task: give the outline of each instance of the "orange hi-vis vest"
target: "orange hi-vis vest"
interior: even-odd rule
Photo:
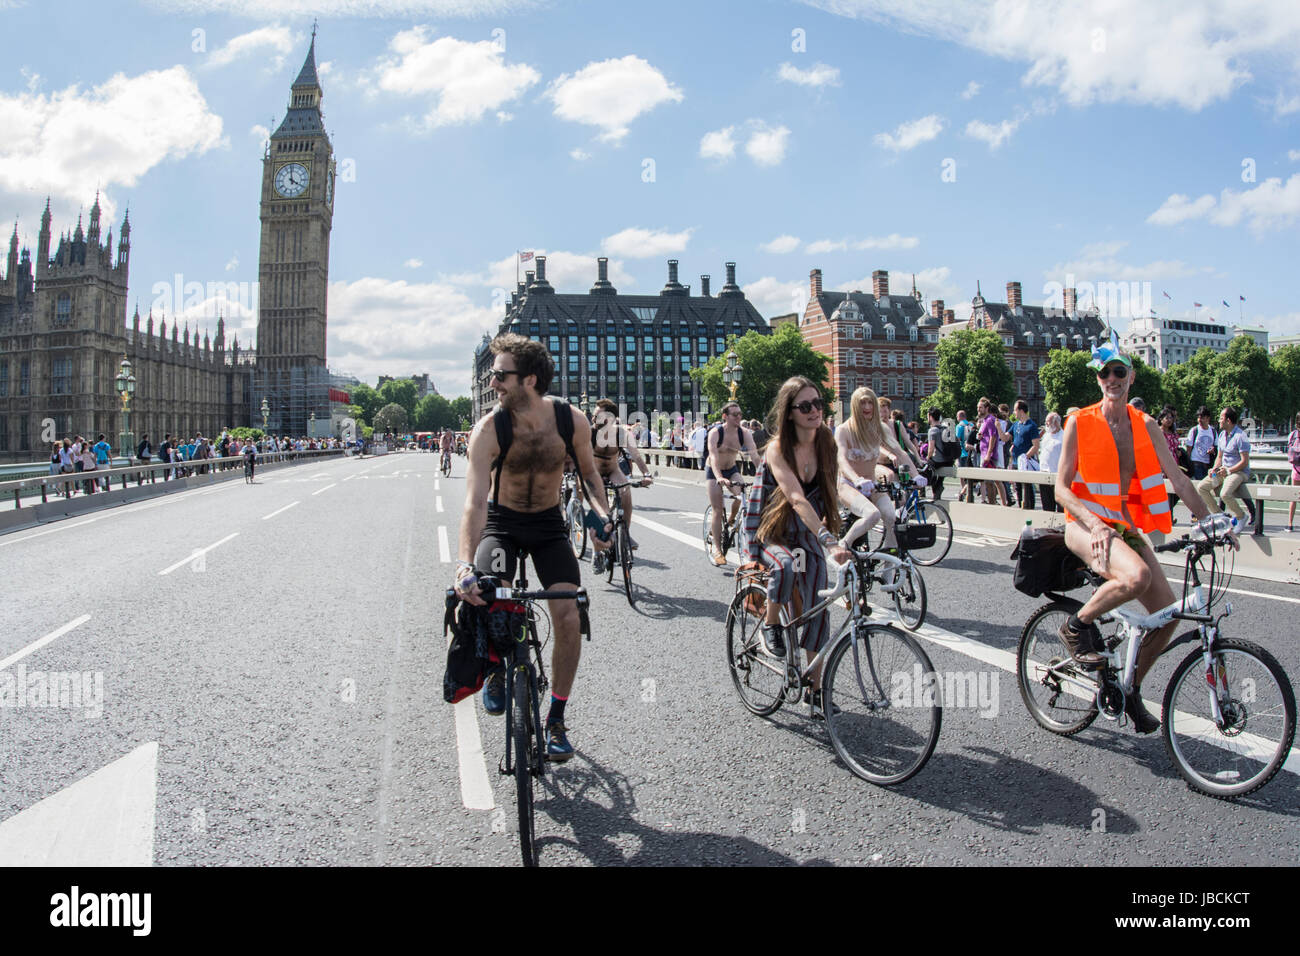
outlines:
[[[1119,484],[1119,464],[1117,447],[1099,402],[1076,412],[1077,471],[1070,488],[1088,510],[1110,523],[1129,526],[1123,515]],[[1143,421],[1144,414],[1126,405],[1133,437],[1135,468],[1127,493],[1128,510],[1140,530],[1149,532],[1157,530],[1167,534],[1172,531],[1171,509],[1164,482],[1164,475],[1154,447]],[[1076,520],[1067,512],[1067,521]]]

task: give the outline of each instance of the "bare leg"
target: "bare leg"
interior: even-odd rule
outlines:
[[[552,653],[552,690],[557,697],[567,699],[571,694],[581,653],[580,617],[575,600],[558,599],[547,602],[555,633],[555,642]],[[551,584],[550,590],[577,591],[577,585],[564,583]]]

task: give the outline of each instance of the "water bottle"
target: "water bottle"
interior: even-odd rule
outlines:
[[[1191,534],[1193,540],[1203,540],[1209,538],[1221,538],[1228,533],[1235,531],[1238,523],[1236,518],[1226,513],[1220,512],[1198,521]]]
[[[900,468],[900,479],[902,484],[907,484],[910,479],[910,467],[906,464],[902,464]]]

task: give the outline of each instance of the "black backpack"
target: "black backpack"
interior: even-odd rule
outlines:
[[[1021,533],[1018,543],[1010,556],[1017,561],[1012,584],[1016,589],[1032,597],[1038,597],[1047,592],[1063,593],[1082,587],[1088,583],[1085,565],[1064,543],[1064,529],[1026,527]]]
[[[492,465],[493,472],[492,503],[496,503],[499,490],[500,477],[505,459],[513,439],[513,426],[509,411],[499,406],[493,415],[493,419],[499,450],[498,454]],[[578,459],[572,442],[574,431],[571,405],[552,399],[547,399],[553,406],[556,418],[557,431],[564,442],[566,451],[577,467]]]

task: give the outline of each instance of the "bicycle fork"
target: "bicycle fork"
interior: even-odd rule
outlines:
[[[881,684],[875,666],[869,639],[858,640],[859,630],[865,630],[865,622],[855,622],[853,632],[851,637],[856,681],[864,703],[868,710],[885,709],[890,706],[889,696],[885,692]],[[869,674],[876,691],[874,695],[866,688],[863,676],[861,656],[859,650],[860,643],[865,645],[865,653]]]

